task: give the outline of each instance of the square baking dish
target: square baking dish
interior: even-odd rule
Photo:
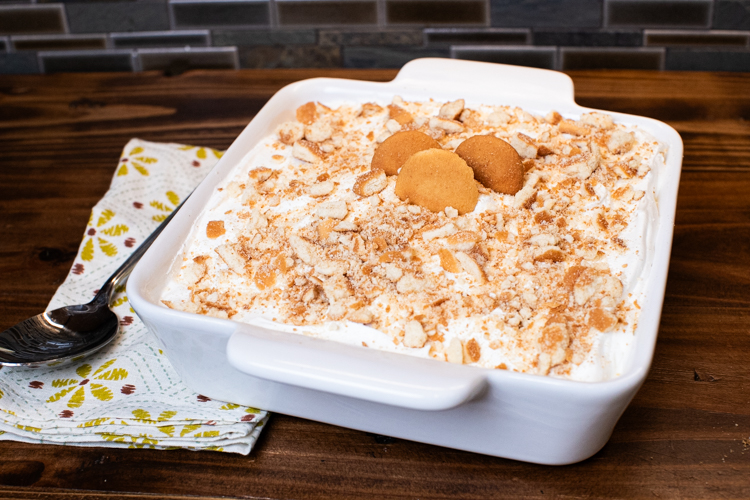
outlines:
[[[521,67],[444,59],[419,59],[406,64],[393,81],[385,83],[319,78],[294,83],[277,92],[243,131],[138,264],[129,280],[128,295],[133,308],[160,342],[168,358],[190,389],[212,398],[365,431],[491,455],[544,464],[569,464],[588,458],[604,446],[625,409],[645,379],[652,360],[666,284],[683,148],[679,134],[666,124],[647,118],[608,112],[617,122],[642,128],[668,146],[666,162],[655,183],[654,195],[658,203],[658,218],[650,239],[646,288],[635,338],[622,376],[602,382],[582,382],[440,362],[323,340],[236,322],[169,309],[160,303],[160,295],[167,282],[173,262],[180,254],[194,224],[212,194],[253,147],[283,122],[292,119],[297,107],[312,100],[328,104],[349,101],[389,103],[395,94],[407,100],[466,100],[468,107],[479,103],[517,106],[542,116],[552,109],[571,119],[593,110],[575,104],[572,80],[562,73]]]

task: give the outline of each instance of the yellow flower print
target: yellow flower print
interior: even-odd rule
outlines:
[[[132,412],[136,421],[147,424],[155,424],[167,421],[173,418],[178,413],[175,411],[162,411],[155,421],[153,420],[149,412],[142,409],[137,409]],[[172,437],[175,431],[175,427],[172,425],[157,426],[158,430],[171,437]]]
[[[21,430],[31,432],[37,432],[35,433],[41,432],[41,428],[36,427],[26,426],[19,424],[14,424],[14,428],[15,427]]]
[[[145,434],[141,434],[136,436],[115,434],[111,433],[97,433],[106,441],[120,443],[130,443],[129,448],[154,448],[154,445],[158,445],[158,440],[154,439],[150,436]]]
[[[111,419],[107,417],[102,417],[104,418],[93,419],[78,425],[77,427],[80,428],[84,428],[98,426],[106,424]],[[110,422],[111,425],[115,422]]]
[[[195,434],[189,437],[196,438],[205,438],[218,437],[221,433],[217,430],[210,430]],[[184,437],[192,432],[201,428],[203,426],[200,424],[191,424],[189,425],[185,425],[180,433],[180,437]],[[170,433],[170,437],[172,436]]]
[[[261,410],[258,409],[253,407],[246,407],[244,411],[247,415],[244,415],[241,419],[242,422],[249,422],[254,420],[256,416],[256,415],[261,413]]]
[[[168,205],[157,200],[154,200],[149,203],[150,206],[155,208],[158,210],[167,213],[158,214],[153,216],[152,220],[160,222],[166,219],[169,213],[171,213],[180,202],[180,198],[174,191],[168,191],[164,194],[169,201]],[[174,206],[169,206],[169,204],[173,205]]]
[[[89,387],[92,396],[101,401],[108,401],[113,399],[113,392],[107,387],[101,383],[93,382],[93,380],[110,381],[115,381],[123,379],[128,376],[127,370],[120,368],[107,369],[117,361],[113,358],[102,365],[88,377],[93,367],[88,364],[83,364],[76,369],[76,373],[82,380],[74,379],[56,379],[52,381],[52,387],[64,388],[52,396],[45,402],[52,403],[57,401],[72,393],[67,404],[68,408],[78,408],[82,406],[85,400],[86,394],[86,387]]]
[[[123,176],[129,174],[128,164],[131,164],[135,170],[144,176],[149,176],[150,174],[146,166],[144,165],[156,163],[158,159],[151,157],[140,155],[142,156],[134,156],[145,151],[142,147],[138,146],[131,150],[128,155],[122,157],[120,161],[121,164],[117,171],[117,176]]]
[[[153,420],[149,412],[145,410],[141,409],[137,409],[131,412],[134,416],[136,421],[149,424],[154,424],[165,421],[169,420],[178,413],[175,411],[164,411],[158,416],[156,420]]]
[[[214,430],[216,431],[205,431],[205,432],[193,435],[193,437],[198,438],[202,437],[206,438],[211,437],[218,437],[220,433],[221,432]]]
[[[86,233],[89,237],[85,242],[81,254],[81,259],[85,261],[89,261],[93,260],[95,251],[94,238],[96,236],[99,247],[104,254],[110,257],[115,256],[118,252],[117,247],[109,241],[101,237],[97,236],[98,233],[109,236],[120,236],[129,231],[129,226],[122,224],[114,224],[107,226],[108,222],[115,216],[115,212],[108,209],[104,209],[98,218],[94,227],[94,214],[92,213],[88,225],[89,228]]]
[[[202,424],[187,424],[189,425],[185,425],[180,433],[180,437],[183,437],[200,428]]]
[[[234,410],[240,408],[244,408],[244,412],[247,415],[243,415],[240,421],[245,422],[249,422],[255,420],[255,415],[260,414],[261,410],[251,407],[241,407],[241,405],[232,403],[227,403],[220,407],[220,410]]]
[[[110,305],[111,308],[115,308],[120,306],[128,302],[127,295],[122,295],[126,290],[126,284],[121,284],[123,285],[118,285],[115,289],[115,293],[114,297],[116,297],[114,301]],[[132,312],[132,307],[131,310]]]
[[[186,151],[196,149],[196,158],[204,160],[208,158],[208,150],[215,156],[215,158],[219,159],[223,156],[223,152],[212,148],[207,148],[187,145],[179,148],[181,150]]]

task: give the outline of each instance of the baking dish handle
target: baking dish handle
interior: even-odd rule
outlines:
[[[481,393],[487,383],[483,369],[445,363],[309,337],[293,333],[280,332],[248,324],[240,324],[230,337],[227,347],[227,357],[231,366],[244,373],[267,380],[374,402],[418,410],[445,410],[461,405]]]
[[[514,97],[525,97],[534,96],[535,100],[548,101],[557,104],[574,104],[574,86],[570,77],[560,72],[535,68],[455,59],[435,58],[419,58],[411,61],[404,65],[393,81],[404,86],[426,89],[438,82],[444,87],[457,86],[465,91],[475,88],[485,89],[489,86],[497,94],[510,101]]]

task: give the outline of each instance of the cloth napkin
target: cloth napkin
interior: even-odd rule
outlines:
[[[157,341],[131,309],[124,286],[118,289],[111,307],[120,320],[121,332],[111,344],[96,354],[68,365],[34,369],[5,367],[0,372],[0,440],[90,446],[167,449],[175,448],[202,449],[248,454],[259,435],[268,415],[262,410],[216,401],[194,393],[183,384],[158,345]],[[208,148],[149,142],[133,139],[125,147],[108,192],[94,208],[70,273],[52,298],[47,310],[67,305],[89,302],[102,284],[127,257],[193,189],[221,157],[222,152]]]

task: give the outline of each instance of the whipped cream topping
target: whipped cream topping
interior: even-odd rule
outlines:
[[[626,366],[650,263],[658,209],[654,195],[655,180],[665,161],[666,148],[643,130],[614,122],[601,112],[565,118],[551,111],[544,118],[515,107],[404,101],[397,97],[390,105],[341,103],[336,109],[312,103],[299,108],[296,121],[288,122],[256,146],[215,191],[176,260],[171,278],[162,294],[162,302],[169,307],[352,344],[440,360],[587,381],[607,380],[620,374]],[[516,195],[503,195],[482,187],[476,209],[462,216],[449,209],[437,214],[399,199],[394,192],[396,176],[372,176],[369,165],[376,146],[400,130],[421,130],[451,151],[472,135],[491,134],[510,143],[524,159],[525,185]],[[371,177],[377,181],[372,194],[355,187]]]

